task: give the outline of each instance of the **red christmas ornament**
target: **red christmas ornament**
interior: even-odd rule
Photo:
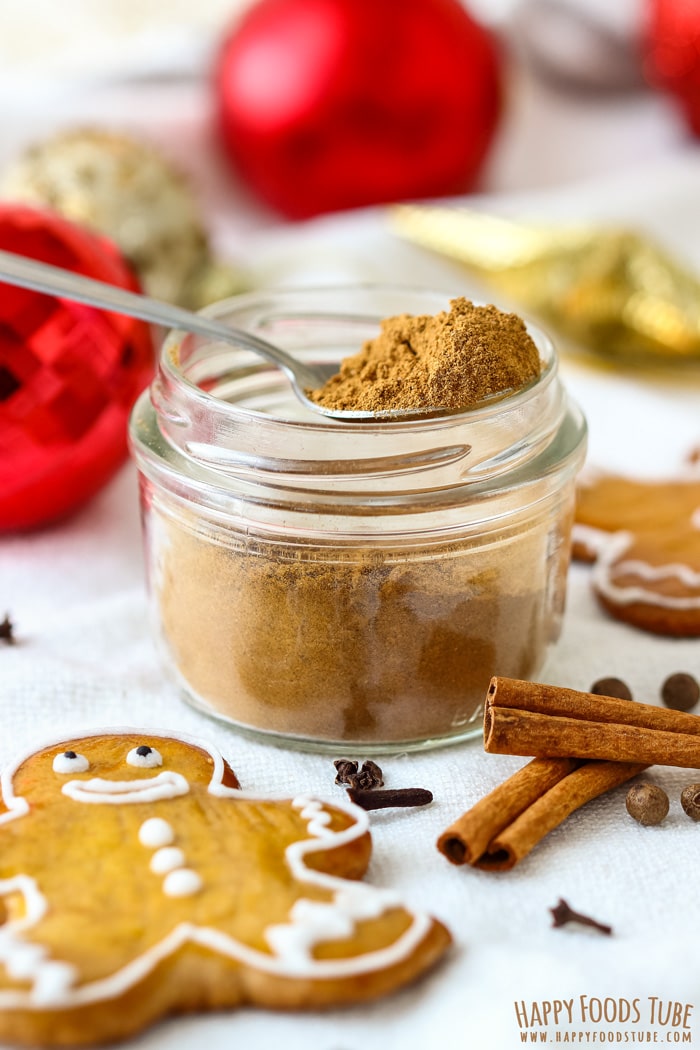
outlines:
[[[215,77],[221,135],[234,165],[264,200],[290,218],[302,218],[323,212],[396,200],[456,194],[473,187],[495,132],[501,108],[500,69],[493,37],[470,17],[460,0],[260,0],[246,13],[224,42]]]
[[[126,457],[127,415],[138,393],[148,383],[153,367],[153,347],[148,326],[131,319],[0,283],[0,530],[22,529],[45,523],[78,508],[104,484]],[[107,240],[74,225],[59,216],[13,204],[1,204],[0,209],[0,248],[137,291],[137,282],[115,247]]]
[[[645,36],[646,66],[650,82],[669,92],[677,98],[690,129],[695,135],[700,136],[700,4],[695,0],[649,0],[647,25]]]

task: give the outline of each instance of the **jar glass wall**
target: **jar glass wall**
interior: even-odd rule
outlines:
[[[422,747],[478,733],[484,696],[491,676],[534,677],[559,632],[564,603],[575,476],[584,455],[585,424],[559,382],[555,353],[545,336],[531,328],[545,367],[540,378],[519,392],[452,416],[392,423],[340,423],[318,415],[299,403],[283,373],[247,352],[174,332],[165,344],[158,376],[132,413],[131,440],[140,473],[149,586],[155,625],[167,665],[193,704],[242,728],[300,746],[328,748],[361,743],[364,752]],[[274,341],[307,361],[339,361],[376,333],[381,318],[404,312],[433,314],[449,305],[445,296],[409,288],[354,287],[261,292],[219,304],[210,312]]]

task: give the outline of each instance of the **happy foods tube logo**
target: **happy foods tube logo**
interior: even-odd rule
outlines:
[[[693,1045],[693,1004],[653,996],[629,998],[597,997],[583,994],[576,997],[547,1000],[515,1000],[513,1004],[520,1044],[564,1044],[575,1045],[598,1044],[609,1045],[640,1044]]]

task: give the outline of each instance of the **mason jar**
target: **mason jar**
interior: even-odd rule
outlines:
[[[221,720],[279,743],[323,751],[359,746],[364,753],[418,749],[480,733],[484,697],[492,674],[526,679],[536,675],[560,631],[565,595],[576,475],[585,454],[585,421],[559,381],[555,351],[545,335],[528,324],[542,359],[542,374],[525,388],[453,415],[391,422],[339,422],[302,405],[283,371],[247,351],[175,331],[165,342],[156,379],[134,408],[129,436],[139,471],[148,581],[154,626],[166,666],[191,704]],[[431,314],[450,308],[447,295],[403,287],[354,287],[260,291],[209,307],[207,313],[276,343],[307,363],[337,363],[378,333],[380,319],[402,313]]]

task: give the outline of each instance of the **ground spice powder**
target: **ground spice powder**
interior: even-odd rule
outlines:
[[[536,378],[542,370],[539,353],[521,318],[514,314],[502,312],[494,306],[478,306],[462,297],[451,301],[449,312],[443,311],[434,316],[404,314],[381,321],[381,334],[365,343],[359,353],[344,360],[339,371],[320,389],[310,392],[311,400],[329,409],[374,411],[407,408],[469,408],[488,398],[521,388]]]
[[[566,543],[553,542],[551,522],[540,522],[487,545],[481,541],[408,552],[271,543],[169,524],[167,542],[162,544],[157,591],[164,639],[183,686],[204,706],[244,726],[318,741],[397,742],[458,734],[480,719],[484,696],[494,667],[504,676],[526,678],[537,672],[560,612],[558,596],[546,588],[545,580],[562,579],[559,570],[548,566],[542,574],[532,572],[532,565],[545,565]]]

